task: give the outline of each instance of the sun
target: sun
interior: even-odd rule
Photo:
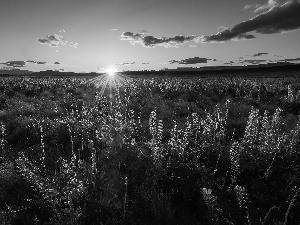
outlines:
[[[122,87],[125,83],[128,84],[132,79],[132,78],[120,72],[115,68],[111,66],[109,67],[108,67],[104,70],[104,74],[101,74],[98,76],[89,80],[88,83],[92,83],[97,87],[95,88],[99,88],[99,96],[101,97],[105,94],[103,93],[108,93],[111,100],[113,93],[118,92],[119,88]]]
[[[117,69],[112,67],[108,67],[107,69],[106,67],[105,73],[106,73],[110,76],[114,76],[117,71]]]

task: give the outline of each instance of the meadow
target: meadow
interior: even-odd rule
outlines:
[[[104,88],[103,80],[96,78],[91,80],[70,78],[9,78],[0,78],[0,224],[7,224],[171,224],[213,224],[283,225],[300,224],[300,122],[299,118],[300,104],[300,78],[290,77],[273,78],[219,77],[195,78],[129,78],[116,85]]]

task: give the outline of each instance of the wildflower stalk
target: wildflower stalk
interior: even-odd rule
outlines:
[[[284,143],[286,137],[282,137],[278,138],[278,140],[276,148],[277,151],[275,153],[274,157],[273,157],[271,162],[265,174],[266,179],[268,178],[269,174],[277,156],[280,152],[281,148],[280,148],[282,143]]]
[[[292,103],[294,101],[294,97],[292,89],[290,83],[287,88],[288,88],[288,94],[287,99],[288,103]]]
[[[126,213],[127,201],[128,195],[127,197],[128,189],[128,178],[126,175],[125,180],[125,191],[124,198],[123,213],[123,217],[125,220]]]
[[[266,215],[262,224],[262,225],[266,224],[267,219],[273,209],[278,209],[278,207],[274,206],[272,207],[271,207]]]
[[[39,121],[40,135],[40,142],[42,154],[41,157],[41,162],[44,169],[45,167],[45,150],[44,137],[44,133],[43,128],[40,122]]]
[[[289,204],[287,211],[285,214],[285,220],[283,224],[286,225],[287,225],[288,216],[292,207],[297,199],[298,195],[300,191],[299,187],[296,191],[296,192],[293,197]]]
[[[149,119],[149,125],[150,133],[152,137],[151,144],[152,152],[154,159],[156,163],[159,163],[162,157],[163,157],[159,145],[160,145],[162,140],[163,124],[162,120],[157,120],[156,108],[155,110],[151,112]]]
[[[68,128],[68,130],[70,137],[71,146],[72,156],[74,155],[74,146],[73,137],[71,129],[70,124],[67,124]]]
[[[240,144],[238,142],[234,142],[231,147],[230,150],[230,155],[231,167],[232,177],[233,183],[235,183],[239,174],[240,174],[241,169],[240,162],[240,152],[241,154]]]
[[[245,210],[246,214],[247,221],[249,225],[251,225],[250,215],[249,213],[248,206],[249,200],[247,191],[244,187],[236,185],[234,188],[235,193],[237,198],[238,203],[241,210]]]
[[[5,155],[5,138],[4,140],[5,134],[5,130],[6,132],[5,126],[2,122],[2,120],[0,124],[1,134],[1,142],[0,140],[1,154],[2,154],[1,157],[4,157]]]

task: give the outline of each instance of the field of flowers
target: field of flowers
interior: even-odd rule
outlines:
[[[0,224],[173,224],[242,224],[277,225],[300,224],[300,78],[239,78],[171,78],[123,79],[121,83],[107,82],[97,78],[92,80],[52,78],[0,78]]]

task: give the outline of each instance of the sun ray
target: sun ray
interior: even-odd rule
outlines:
[[[105,71],[107,75],[108,74],[110,76],[114,76],[116,72],[117,73],[118,72],[116,68],[112,67],[108,67]]]
[[[118,89],[123,86],[124,82],[125,82],[132,79],[133,78],[128,77],[121,73],[117,72],[116,71],[114,68],[108,68],[106,73],[102,74],[99,76],[90,80],[89,82],[93,83],[96,87],[100,89],[99,91],[99,95],[101,99],[104,94],[110,96],[110,99],[115,92],[118,92]]]

